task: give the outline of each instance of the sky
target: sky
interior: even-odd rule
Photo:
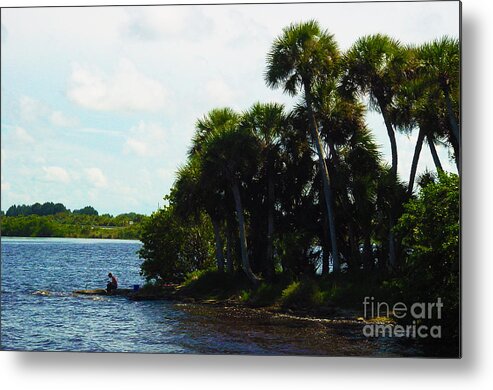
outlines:
[[[289,110],[298,99],[268,88],[264,81],[266,55],[275,37],[290,23],[315,19],[334,36],[341,50],[346,50],[361,36],[378,33],[388,34],[406,44],[419,44],[444,36],[459,37],[459,3],[445,1],[414,3],[278,4],[253,5],[43,8],[1,9],[1,208],[5,211],[13,204],[29,204],[49,201],[60,202],[71,209],[92,205],[101,213],[118,214],[131,211],[148,214],[156,210],[173,184],[177,167],[184,163],[196,120],[213,108],[227,106],[242,112],[258,101],[284,103]],[[404,180],[408,178],[417,135],[398,135],[399,173]],[[367,124],[372,130],[385,158],[390,161],[390,145],[381,114],[367,112]],[[430,152],[424,146],[417,171],[435,170]],[[445,149],[440,148],[439,153],[445,170],[457,172]]]

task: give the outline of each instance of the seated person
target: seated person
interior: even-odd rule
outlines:
[[[118,281],[116,277],[117,276],[112,275],[111,271],[108,275],[108,276],[110,279],[110,280],[107,284],[107,291],[109,292],[118,288]]]

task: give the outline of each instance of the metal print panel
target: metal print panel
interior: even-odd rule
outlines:
[[[1,233],[1,350],[40,351],[399,357],[460,357],[460,170],[461,154],[460,83],[460,3],[455,1],[419,2],[323,3],[3,8],[1,14]]]

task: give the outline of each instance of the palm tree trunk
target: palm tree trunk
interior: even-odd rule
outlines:
[[[312,101],[310,83],[304,80],[305,97],[309,114],[311,125],[312,138],[317,148],[322,179],[329,223],[330,239],[332,251],[333,267],[333,272],[340,272],[340,264],[336,238],[335,221],[333,209],[333,200],[332,193],[328,171],[325,162],[325,157],[314,114],[312,105]]]
[[[322,275],[324,276],[329,274],[330,266],[330,254],[328,249],[325,245],[322,249]]]
[[[350,264],[348,264],[351,270],[358,269],[361,263],[361,255],[359,251],[358,243],[354,229],[353,223],[349,221],[348,222],[348,230],[350,250],[351,255],[350,257],[350,261],[347,262]]]
[[[269,170],[267,175],[268,177],[268,215],[267,238],[267,263],[266,268],[269,279],[274,275],[275,271],[274,267],[273,250],[274,221],[274,182],[273,182],[271,166],[269,166],[268,169]]]
[[[361,257],[359,251],[355,234],[353,234],[355,225],[351,216],[350,207],[350,201],[348,197],[349,191],[348,187],[346,186],[339,192],[339,199],[343,214],[346,216],[350,240],[350,246],[351,258],[347,263],[351,262],[352,265],[356,264]],[[329,145],[330,150],[333,156],[332,165],[334,169],[332,172],[339,172],[340,160],[335,147],[333,140],[329,137],[327,141]]]
[[[389,248],[389,265],[391,270],[395,269],[397,262],[396,250],[395,243],[395,238],[394,234],[392,230],[394,225],[393,217],[393,213],[392,212],[391,219],[391,226],[389,230],[388,238]]]
[[[231,231],[231,227],[229,223],[230,222],[226,222],[227,237],[226,248],[226,259],[227,257],[226,265],[226,269],[229,274],[233,273],[233,267],[232,246],[233,236]]]
[[[385,105],[379,100],[379,104],[381,111],[387,130],[391,146],[392,162],[391,172],[394,178],[397,180],[398,156],[397,150],[397,146],[395,134],[392,124],[389,119]],[[389,264],[391,268],[394,268],[397,262],[395,246],[395,240],[394,235],[392,231],[395,223],[393,215],[394,215],[394,210],[393,212],[394,205],[391,205],[391,209],[389,213],[390,217],[388,240],[389,246]]]
[[[366,234],[364,238],[363,249],[363,265],[364,269],[368,271],[373,269],[374,263],[371,244],[371,239],[369,234]]]
[[[453,112],[452,103],[450,98],[449,91],[445,89],[444,92],[446,103],[449,120],[452,130],[452,132],[458,144],[460,144],[460,132],[459,127],[457,121]]]
[[[454,155],[457,168],[460,172],[460,157],[459,159],[460,148],[459,144],[455,138],[454,137],[450,137],[449,140],[452,146],[454,151]]]
[[[239,185],[236,179],[232,179],[232,190],[234,198],[239,227],[240,240],[242,263],[242,268],[249,280],[255,285],[257,284],[259,280],[252,272],[249,260],[245,225],[244,216],[240,193],[239,189]]]
[[[425,138],[425,134],[424,129],[420,128],[417,141],[416,142],[414,154],[412,163],[411,168],[410,177],[408,185],[408,191],[407,191],[409,195],[412,194],[413,190],[416,173],[424,139]]]
[[[386,127],[390,142],[391,146],[392,164],[392,174],[397,178],[398,158],[397,144],[396,141],[395,132],[388,116],[386,108],[383,103],[382,104],[379,100],[379,104],[384,121]]]
[[[436,172],[443,171],[443,168],[440,161],[434,142],[431,136],[429,134],[427,137],[427,141],[429,146],[432,157],[437,170],[438,171]]]
[[[217,267],[220,272],[224,272],[224,261],[223,248],[223,244],[220,232],[220,228],[218,220],[214,218],[211,219],[211,220],[213,227],[215,242],[215,247],[216,257]]]
[[[321,239],[322,251],[322,275],[328,275],[330,271],[330,253],[329,242],[328,237],[329,237],[327,217],[327,213],[322,213],[323,222],[322,225],[322,235]]]

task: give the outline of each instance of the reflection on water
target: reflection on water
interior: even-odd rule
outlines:
[[[273,315],[262,310],[249,309],[234,307],[220,307],[208,305],[177,304],[176,307],[189,314],[183,321],[183,329],[188,336],[185,342],[199,352],[214,354],[225,353],[271,355],[294,355],[365,356],[416,356],[421,353],[416,349],[391,340],[365,338],[362,333],[363,324],[355,320],[326,320],[308,319],[283,315]]]
[[[73,290],[104,287],[108,271],[115,272],[123,288],[144,282],[139,275],[140,262],[136,253],[140,246],[138,241],[87,240],[71,239],[2,239],[2,272],[1,323],[2,329],[1,348],[11,350],[74,351],[232,354],[287,355],[403,356],[418,355],[419,351],[392,340],[367,339],[362,336],[362,324],[355,321],[321,321],[298,319],[280,315],[273,316],[262,311],[231,307],[223,308],[209,305],[179,304],[163,301],[130,301],[123,297],[88,296],[74,295]]]

